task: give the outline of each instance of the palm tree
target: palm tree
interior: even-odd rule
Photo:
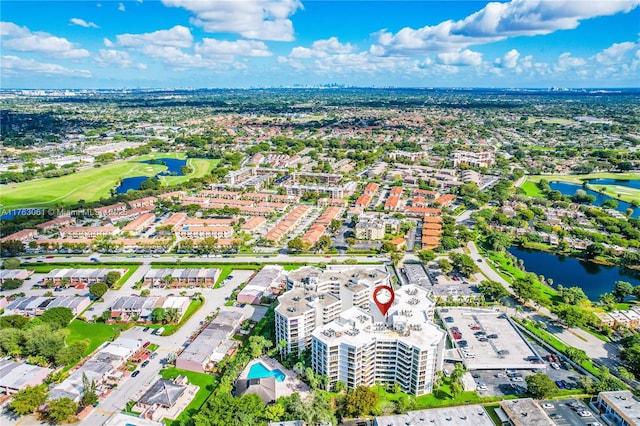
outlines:
[[[435,372],[433,387],[433,388],[436,393],[437,398],[440,391],[440,387],[442,386],[443,382],[443,370],[439,370]]]

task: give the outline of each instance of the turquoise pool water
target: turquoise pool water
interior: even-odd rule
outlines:
[[[285,380],[286,376],[280,369],[271,370],[264,366],[262,363],[258,362],[251,367],[248,373],[247,379],[253,379],[270,377],[274,377],[278,382],[282,382]]]

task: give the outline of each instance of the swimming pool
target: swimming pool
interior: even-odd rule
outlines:
[[[256,362],[249,370],[247,378],[249,379],[253,379],[270,377],[274,377],[278,382],[283,382],[287,376],[279,369],[271,370],[269,369],[260,362]]]

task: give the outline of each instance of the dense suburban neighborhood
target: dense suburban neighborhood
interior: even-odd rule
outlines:
[[[624,91],[612,102],[588,92],[493,91],[275,90],[239,99],[231,92],[166,92],[189,99],[193,106],[166,106],[162,94],[94,91],[82,95],[88,109],[67,120],[60,112],[74,110],[78,94],[2,90],[1,240],[0,299],[0,424],[78,423],[84,425],[486,425],[635,425],[640,417],[640,128],[637,91]],[[99,126],[89,118],[110,111],[109,120]],[[122,108],[144,98],[145,106],[132,106],[133,119]],[[46,122],[44,114],[54,113],[56,126]],[[580,115],[570,105],[574,102],[585,106]]]

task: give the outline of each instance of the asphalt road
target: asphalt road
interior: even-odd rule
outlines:
[[[361,262],[372,262],[375,256],[325,255],[307,255],[295,256],[286,254],[242,255],[234,255],[218,257],[190,256],[181,256],[177,255],[159,256],[145,255],[141,256],[135,255],[110,255],[90,254],[92,255],[72,256],[55,256],[51,258],[45,257],[41,259],[37,256],[32,256],[32,259],[21,258],[22,263],[65,263],[82,262],[87,263],[91,262],[91,258],[96,257],[102,262],[118,262],[127,263],[136,262],[147,264],[162,262],[174,263],[178,260],[183,263],[300,263],[314,263],[327,262],[333,260],[340,263],[349,258],[353,258]]]

